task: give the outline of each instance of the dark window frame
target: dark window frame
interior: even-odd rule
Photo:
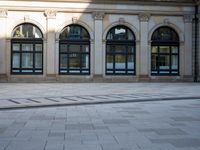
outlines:
[[[43,48],[44,50],[43,42],[43,38],[12,38],[11,41],[11,56],[10,73],[13,75],[42,75],[43,73]],[[29,54],[33,54],[33,67],[31,68],[23,68],[22,65],[22,54],[26,54],[24,53]],[[20,54],[19,55],[19,68],[14,68],[13,65],[13,55],[16,53]],[[40,68],[38,68],[35,66],[36,62],[36,54],[41,54],[42,59],[41,62],[42,67]],[[22,51],[22,44],[32,44],[33,46],[33,51]],[[41,51],[37,51],[35,50],[35,46],[36,44],[40,44],[42,45],[42,49]],[[20,48],[19,51],[14,51],[13,48],[13,44],[19,44]],[[23,23],[26,24],[31,25],[35,27],[40,31],[42,36],[43,36],[41,30],[36,26],[30,23]],[[21,24],[14,28],[16,28],[21,25],[24,25],[22,24]],[[20,72],[15,72],[15,71],[19,71]],[[41,72],[36,72],[39,71]],[[28,72],[29,71],[31,72]]]
[[[154,33],[155,33],[162,28],[168,28],[170,31],[172,36],[172,33],[173,31],[175,36],[176,34],[176,37],[177,41],[171,40],[166,40],[152,39],[151,48],[151,75],[154,76],[179,76],[180,74],[180,48],[179,39],[178,35],[175,30],[169,27],[163,26],[165,27],[160,27],[154,31],[153,35],[152,36],[153,38]],[[159,65],[161,57],[162,56],[169,56],[169,69],[160,69],[160,65]],[[172,69],[172,56],[177,56],[178,61],[177,68],[178,69]],[[153,55],[157,55],[157,60],[158,58],[156,65],[156,69],[153,69],[152,61],[152,57]],[[169,47],[169,53],[161,53],[160,51],[160,47],[163,46]],[[172,53],[172,47],[177,47],[177,53]],[[152,48],[154,47],[157,47],[157,52],[155,53],[152,52]],[[168,73],[161,73],[159,72],[163,71],[170,72]],[[173,72],[177,72],[178,73],[173,73]],[[170,38],[173,39],[172,37]],[[153,73],[156,72],[158,73]]]
[[[90,75],[91,69],[90,55],[91,49],[90,44],[90,40],[82,39],[82,37],[80,36],[81,38],[79,39],[71,39],[65,38],[67,39],[60,39],[59,42],[59,74],[62,75]],[[71,54],[79,54],[80,56],[79,55],[80,68],[78,69],[73,69],[69,67],[70,55]],[[67,55],[67,69],[62,69],[61,66],[61,55],[63,54]],[[83,56],[86,55],[88,56],[88,69],[83,69],[82,66],[82,56]],[[79,45],[80,47],[80,51],[78,52],[69,52],[69,45]],[[70,26],[70,27],[74,25],[74,26],[78,26],[82,28],[81,30],[83,30],[84,29],[87,33],[89,37],[89,33],[83,26],[75,24],[73,24],[64,28],[63,32],[64,32],[66,28]],[[84,52],[82,51],[82,47],[83,45],[87,45],[89,49],[88,48],[88,52]],[[61,45],[65,45],[67,46],[67,50],[63,52],[61,50]],[[71,71],[78,71],[76,72],[69,72]],[[62,71],[66,71],[67,72],[62,72]],[[62,32],[61,33],[62,35]]]
[[[106,48],[105,65],[105,70],[106,75],[113,75],[115,76],[120,75],[127,76],[136,75],[136,48],[135,35],[132,30],[127,27],[123,25],[119,25],[110,29],[107,34],[106,39],[108,39],[108,34],[116,28],[120,28],[121,27],[125,29],[126,31],[126,40],[112,40],[110,39],[106,41]],[[117,55],[121,55],[125,56],[125,69],[116,69],[116,65],[115,56]],[[112,47],[119,46],[124,46],[126,50],[123,52],[115,52],[115,50],[111,51],[113,52],[108,52],[108,46],[114,46]],[[108,69],[107,66],[107,56],[109,55],[113,57],[113,69]],[[132,56],[134,60],[133,62],[134,64],[134,68],[132,69],[128,69],[128,57],[131,56]],[[134,39],[133,40],[129,40],[127,39],[128,35],[128,30],[131,31],[132,34]],[[135,49],[134,50],[133,52],[128,52],[128,47],[131,46]],[[117,71],[122,71],[125,73],[117,73]],[[111,72],[113,73],[110,73]]]

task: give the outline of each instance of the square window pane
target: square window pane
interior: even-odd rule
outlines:
[[[151,51],[152,49],[152,53],[158,53],[158,47],[156,46],[152,46],[152,47]]]
[[[87,54],[82,54],[82,59],[81,66],[82,64],[82,69],[89,69],[89,55]]]
[[[63,52],[67,52],[67,47],[69,46],[65,44],[61,44],[60,47],[60,51]]]
[[[128,69],[134,69],[134,55],[128,55]]]
[[[170,47],[168,46],[160,46],[160,53],[170,53]]]
[[[35,44],[35,51],[42,51],[42,44]]]
[[[177,46],[173,46],[171,47],[172,53],[176,53],[177,55],[178,51],[178,47]]]
[[[12,44],[13,50],[14,51],[20,51],[20,44]]]
[[[162,69],[169,69],[170,61],[169,56],[167,55],[161,55],[159,61],[159,68]]]
[[[63,69],[67,69],[68,65],[67,67],[67,54],[61,54],[60,57],[60,68]]]
[[[109,53],[113,52],[114,48],[115,47],[111,45],[107,45],[107,50],[106,48],[107,53]]]
[[[133,46],[128,46],[128,53],[134,53],[135,51],[135,47]]]
[[[40,53],[36,53],[35,56],[35,68],[42,68],[42,54]]]
[[[33,44],[22,44],[22,51],[33,51]]]
[[[69,68],[72,69],[80,69],[80,54],[70,54],[69,57]]]
[[[171,62],[172,60],[171,64],[171,68],[174,69],[178,69],[178,56],[176,55],[172,55],[171,58]]]
[[[115,52],[126,53],[126,46],[117,45],[116,47],[115,45]]]
[[[107,61],[106,68],[109,69],[113,69],[113,56],[111,55],[107,55],[107,58],[106,56]]]
[[[116,55],[115,58],[115,69],[125,69],[126,65],[125,67],[126,57],[123,55]]]
[[[82,45],[82,52],[89,52],[89,45]]]
[[[22,68],[33,68],[33,54],[29,53],[22,53]]]
[[[13,53],[13,57],[12,64],[13,68],[20,68],[20,54],[18,53]]]
[[[80,45],[69,45],[69,52],[80,52]]]

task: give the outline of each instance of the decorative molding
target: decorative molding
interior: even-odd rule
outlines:
[[[194,16],[189,14],[185,15],[183,17],[185,23],[192,23]]]
[[[55,19],[56,17],[56,15],[57,11],[52,9],[50,10],[45,10],[44,14],[47,18],[48,19]]]
[[[7,9],[0,9],[0,18],[6,18],[8,13]]]
[[[77,17],[73,17],[72,20],[73,25],[74,24],[77,23],[78,19]]]
[[[119,18],[119,24],[121,24],[125,23],[125,19],[123,18]]]
[[[141,13],[138,15],[140,22],[148,22],[150,18],[151,15],[148,13]]]
[[[167,18],[163,20],[163,24],[165,25],[169,25],[170,23],[169,19]]]
[[[29,18],[29,15],[25,15],[24,18],[24,22],[28,22],[26,21],[29,20],[30,16]]]
[[[94,19],[97,20],[103,20],[104,16],[105,16],[105,12],[103,12],[97,11],[99,12],[93,12],[93,14],[92,14]]]

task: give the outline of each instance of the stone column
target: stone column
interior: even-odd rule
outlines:
[[[94,75],[97,76],[102,76],[103,74],[103,65],[105,65],[105,62],[103,62],[103,36],[102,38],[103,34],[103,22],[104,12],[95,12],[93,13],[94,23],[94,54],[95,52],[94,57]]]
[[[47,46],[46,55],[47,53],[46,60],[46,72],[48,77],[55,77],[56,75],[56,67],[59,67],[54,65],[57,63],[55,63],[56,51],[56,47],[55,38],[56,40],[55,27],[56,11],[54,10],[47,10],[46,9],[45,14],[47,21],[46,27],[47,29]]]
[[[142,78],[147,79],[149,74],[149,67],[148,69],[149,65],[149,61],[150,57],[149,59],[150,50],[148,48],[148,23],[150,16],[150,14],[142,13],[137,17],[139,17],[140,25],[140,72],[139,77]]]
[[[9,66],[5,65],[7,64],[7,61],[10,61],[10,58],[7,58],[6,55],[6,29],[7,31],[6,26],[7,14],[7,10],[5,9],[0,9],[0,30],[1,28],[0,37],[0,80],[5,78],[7,77],[6,73],[7,75],[6,71],[7,69],[5,68]]]
[[[184,51],[185,49],[184,56],[184,77],[189,78],[187,77],[191,78],[192,76],[192,66],[193,68],[192,63],[192,22],[193,16],[191,15],[184,15],[184,25],[185,37],[184,42],[185,40],[185,46]]]

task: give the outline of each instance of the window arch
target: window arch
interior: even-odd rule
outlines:
[[[60,35],[59,40],[59,74],[67,74],[82,75],[86,75],[90,74],[90,37],[88,32],[85,28],[81,26],[76,24],[72,24],[64,28]]]
[[[43,72],[43,35],[40,29],[36,26],[30,23],[23,23],[14,28],[11,41],[11,74],[42,74]]]
[[[154,32],[151,39],[152,40],[151,47],[151,74],[154,75],[178,75],[179,73],[179,37],[175,30],[170,27],[164,26],[162,27],[160,27],[154,31]]]
[[[134,75],[135,73],[135,36],[133,32],[127,27],[122,25],[118,25],[110,29],[107,34],[106,41],[106,74],[109,75]]]

